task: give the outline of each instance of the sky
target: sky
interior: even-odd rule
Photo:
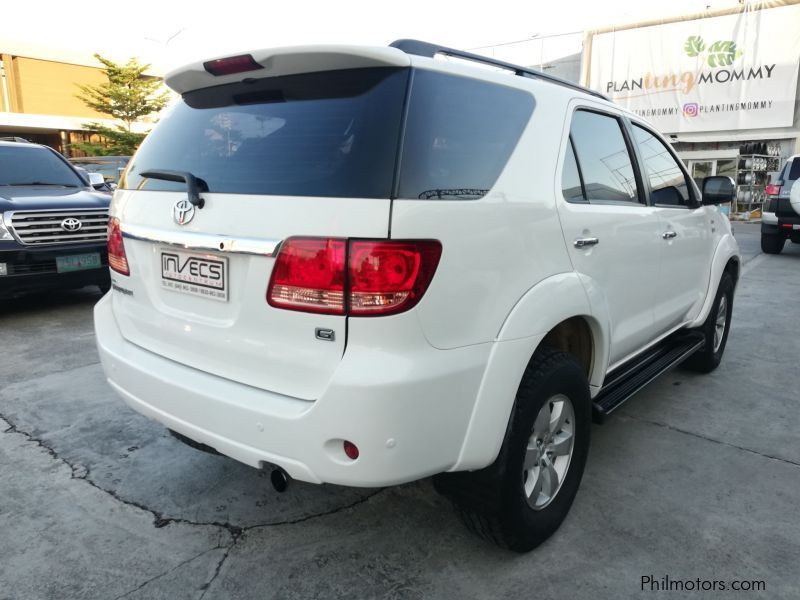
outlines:
[[[463,49],[477,49],[502,58],[532,64],[538,62],[545,42],[562,55],[570,53],[576,42],[558,44],[546,36],[635,21],[736,5],[737,0],[530,0],[526,1],[494,0],[479,2],[443,0],[407,0],[391,2],[353,0],[319,1],[228,0],[212,2],[201,0],[131,0],[124,2],[83,3],[37,0],[28,0],[4,6],[3,21],[15,25],[0,32],[0,51],[8,52],[8,46],[38,48],[61,54],[66,62],[98,52],[118,61],[133,56],[152,65],[159,74],[188,62],[259,48],[290,45],[322,43],[385,45],[398,38],[415,38]],[[484,47],[532,38],[539,41],[488,48]]]

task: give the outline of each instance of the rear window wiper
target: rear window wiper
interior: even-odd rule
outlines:
[[[156,170],[151,169],[140,173],[140,177],[175,182],[185,182],[187,189],[189,202],[200,209],[204,207],[204,199],[199,196],[199,191],[208,191],[208,186],[204,180],[198,178],[188,171]]]

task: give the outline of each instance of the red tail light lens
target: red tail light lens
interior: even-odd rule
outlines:
[[[274,266],[267,294],[268,303],[273,307],[319,313],[341,315],[345,314],[344,299],[345,267],[345,239],[305,238],[289,238],[282,246]]]
[[[220,76],[233,74],[250,71],[263,69],[264,67],[255,61],[251,54],[244,54],[204,62],[203,65],[206,71],[215,76]]]
[[[439,262],[442,250],[440,242],[432,240],[351,240],[318,238],[289,238],[282,246],[274,266],[267,292],[267,302],[276,308],[328,314],[359,316],[375,316],[399,313],[409,309],[418,303],[429,286]],[[348,259],[345,269],[346,250]]]
[[[108,261],[110,268],[117,272],[126,276],[130,274],[129,267],[125,252],[120,226],[119,218],[113,217],[109,219],[108,228],[108,239],[107,243],[108,255]]]
[[[765,193],[768,195],[778,195],[780,194],[781,186],[773,184],[768,184],[765,189]]]
[[[370,241],[356,240],[350,242],[348,265],[349,287],[349,314],[355,316],[387,315],[408,310],[420,300],[432,279],[441,255],[441,244],[437,241],[425,240],[403,241]]]

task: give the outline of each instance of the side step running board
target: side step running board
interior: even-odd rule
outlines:
[[[660,375],[675,367],[704,345],[704,336],[698,332],[682,332],[667,339],[617,368],[606,376],[605,383],[599,394],[593,399],[593,418],[595,422],[602,423],[607,415],[614,411],[637,392]]]

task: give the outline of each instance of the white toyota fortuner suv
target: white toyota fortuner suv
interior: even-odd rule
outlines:
[[[286,476],[308,482],[372,487],[398,484],[434,475],[435,488],[451,498],[468,527],[495,542],[521,552],[534,548],[557,529],[575,497],[587,456],[592,416],[598,421],[659,374],[680,363],[708,373],[719,364],[726,342],[741,259],[728,222],[716,205],[733,198],[733,181],[710,176],[699,190],[667,142],[647,123],[589,90],[536,71],[421,42],[402,40],[387,47],[313,46],[264,50],[190,65],[167,74],[166,83],[182,97],[149,135],[127,168],[112,202],[108,246],[113,288],[95,308],[96,339],[108,382],[132,408],[160,422],[187,442],[272,471],[277,488]]]

